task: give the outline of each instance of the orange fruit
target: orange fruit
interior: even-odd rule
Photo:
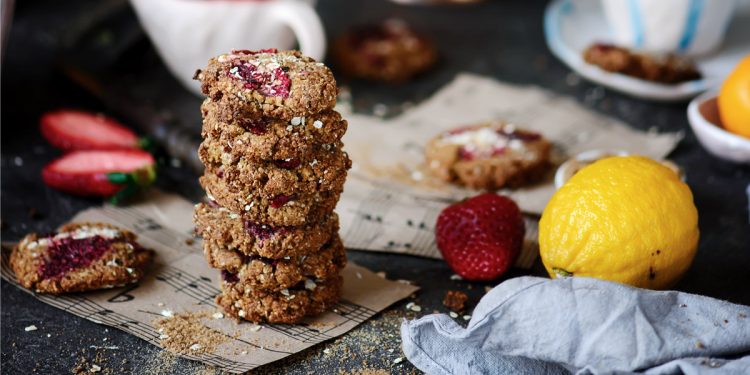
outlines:
[[[750,55],[748,55],[738,64],[724,82],[720,90],[718,97],[718,101],[719,115],[723,125],[728,131],[745,137],[750,138]]]

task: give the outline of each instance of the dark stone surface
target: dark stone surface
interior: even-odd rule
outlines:
[[[319,8],[330,38],[351,25],[393,17],[402,18],[434,37],[441,53],[441,63],[435,70],[403,86],[340,82],[352,88],[355,109],[368,113],[377,102],[397,109],[403,101],[418,102],[451,80],[457,72],[468,71],[487,75],[510,83],[539,85],[563,95],[571,96],[591,109],[619,118],[637,128],[684,132],[686,137],[669,157],[685,169],[700,213],[701,242],[694,265],[676,289],[750,305],[750,271],[750,230],[746,189],[750,181],[750,169],[723,162],[710,156],[700,147],[688,126],[684,103],[668,104],[651,103],[629,98],[580,80],[551,55],[544,44],[542,29],[544,1],[494,2],[479,5],[432,7],[403,7],[383,1],[321,0]],[[92,1],[48,1],[18,2],[11,36],[3,51],[2,80],[2,167],[1,171],[2,241],[14,241],[31,231],[50,231],[81,209],[100,204],[102,200],[71,197],[45,187],[38,174],[43,165],[60,153],[46,145],[36,127],[41,112],[63,106],[107,111],[100,102],[61,74],[56,64],[65,41],[60,36],[73,27],[69,18],[92,11]],[[92,361],[99,352],[101,365],[117,373],[148,373],[159,360],[160,350],[130,335],[61,312],[2,282],[2,372],[24,375],[33,371],[46,374],[68,373],[82,357]],[[401,316],[416,316],[405,311],[406,300],[359,327],[344,338],[317,347],[261,369],[262,372],[297,373],[350,371],[363,368],[380,368],[395,373],[415,371],[406,361],[395,366],[393,362],[400,354],[397,327]],[[198,100],[180,89],[166,71],[144,38],[124,52],[117,64],[117,78],[145,101],[153,102],[196,132],[199,121]],[[350,259],[375,271],[386,271],[390,278],[412,280],[422,287],[415,300],[423,307],[422,315],[436,310],[445,311],[440,302],[446,289],[467,291],[472,307],[484,292],[485,284],[450,281],[451,271],[443,262],[412,257],[349,251]],[[195,172],[165,163],[158,186],[197,201],[201,196]],[[179,358],[162,372],[180,374],[204,371],[203,366]],[[508,277],[524,274],[545,275],[539,263],[529,273],[515,270]],[[38,331],[24,332],[24,326],[37,325]],[[115,346],[119,349],[95,349],[90,346]],[[131,12],[124,12],[128,22],[135,22]]]

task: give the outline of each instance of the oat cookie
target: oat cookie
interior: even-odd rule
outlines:
[[[633,52],[625,48],[607,44],[595,44],[584,50],[583,57],[586,62],[598,66],[606,71],[624,74],[640,79],[667,84],[677,84],[683,82],[700,79],[702,75],[691,60],[673,54],[659,55],[648,55]]]
[[[425,36],[414,31],[405,22],[398,20],[388,20],[381,24],[365,26],[353,29],[346,33],[335,42],[333,49],[333,56],[336,62],[336,67],[346,75],[365,79],[389,82],[398,82],[405,81],[433,66],[437,59],[437,53],[435,47]]]
[[[251,222],[268,224],[274,226],[301,226],[319,222],[331,215],[337,203],[342,190],[335,190],[307,193],[282,194],[270,197],[261,196],[251,191],[242,191],[229,186],[221,179],[212,174],[205,174],[199,180],[209,199],[219,206],[223,207]]]
[[[444,132],[435,137],[427,144],[425,153],[428,170],[435,176],[445,181],[477,189],[495,190],[504,187],[518,187],[539,179],[548,168],[551,144],[539,134],[517,128],[514,125],[497,121],[460,128]]]
[[[334,148],[329,150],[322,148],[306,157],[306,162],[299,159],[290,159],[264,162],[260,161],[251,161],[243,157],[235,157],[238,153],[234,150],[226,150],[208,138],[200,145],[199,156],[206,166],[204,174],[213,176],[212,179],[219,180],[228,188],[244,197],[251,195],[258,195],[268,197],[327,191],[341,191],[343,187],[351,161],[346,153],[339,148]]]
[[[20,284],[24,287],[40,293],[59,294],[69,292],[78,292],[115,287],[137,282],[144,274],[153,257],[153,251],[142,248],[136,241],[136,235],[130,232],[108,224],[96,223],[78,223],[65,225],[56,233],[44,236],[33,233],[26,236],[13,250],[10,256],[10,264]]]
[[[272,259],[255,256],[248,256],[210,241],[204,244],[204,253],[211,267],[221,269],[224,282],[235,283],[237,288],[250,288],[255,290],[274,291],[291,288],[303,282],[310,287],[317,281],[324,280],[335,277],[346,264],[346,254],[340,238],[336,235],[331,242],[313,252],[306,255],[279,259]]]
[[[234,50],[229,53],[210,59],[205,70],[196,72],[195,78],[200,81],[203,93],[218,104],[223,117],[257,118],[262,116],[290,120],[294,117],[312,115],[334,107],[336,102],[337,89],[335,80],[330,70],[323,63],[319,63],[297,51],[286,51],[266,50],[258,51]]]
[[[239,287],[231,283],[222,283],[222,289],[223,293],[217,297],[216,302],[230,315],[236,318],[256,322],[281,323],[293,324],[298,323],[306,316],[316,315],[321,313],[338,302],[341,294],[343,279],[340,275],[331,279],[307,285],[302,284],[291,288],[271,293],[253,290],[249,288]]]
[[[332,213],[321,221],[304,226],[297,227],[291,226],[273,226],[266,224],[252,222],[242,219],[240,215],[235,214],[224,208],[212,206],[206,203],[198,203],[195,209],[195,216],[196,232],[206,241],[217,243],[223,247],[234,249],[241,253],[265,258],[276,259],[287,257],[297,257],[318,251],[324,245],[338,232],[339,226],[338,214]]]
[[[214,140],[229,148],[236,154],[252,160],[282,160],[291,158],[305,161],[309,153],[313,153],[315,149],[325,144],[339,144],[342,137],[346,131],[348,124],[337,111],[331,110],[308,116],[297,116],[288,121],[266,117],[254,118],[245,118],[241,117],[223,118],[219,117],[216,103],[207,98],[202,105],[203,117],[202,137]]]

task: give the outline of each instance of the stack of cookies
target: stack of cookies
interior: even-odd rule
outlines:
[[[296,51],[235,51],[209,60],[208,68],[195,74],[208,98],[202,104],[204,139],[198,153],[206,168],[200,182],[207,194],[208,201],[197,205],[195,210],[196,230],[204,239],[204,251],[210,266],[222,270],[222,293],[216,300],[230,315],[255,322],[294,323],[309,315],[319,314],[338,300],[342,286],[341,270],[346,262],[345,250],[338,234],[339,224],[334,209],[340,196],[351,161],[342,149],[341,139],[347,128],[347,122],[334,110],[337,88],[331,71],[324,65]]]

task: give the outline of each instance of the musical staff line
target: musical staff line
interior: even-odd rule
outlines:
[[[376,311],[360,305],[342,299],[332,310],[335,313],[339,315],[357,323],[358,324],[362,323],[369,318],[377,313]]]
[[[216,296],[222,292],[212,285],[211,279],[203,276],[195,276],[183,270],[170,266],[165,266],[160,273],[155,276],[156,280],[164,282],[175,288],[174,291],[188,296],[198,301],[198,304],[205,304],[216,307],[214,300]]]
[[[159,244],[162,247],[173,249],[183,249],[187,248],[190,252],[200,253],[202,250],[198,241],[188,244],[193,237],[185,234],[163,225],[148,217],[139,211],[128,207],[117,207],[105,206],[101,212],[108,218],[117,222],[131,230],[135,233],[142,239],[146,239]]]
[[[227,334],[224,335],[234,340],[259,349],[276,353],[283,354],[295,354],[292,352],[268,348],[251,342],[238,337],[234,337]]]
[[[262,364],[250,363],[246,363],[235,361],[225,357],[210,353],[202,353],[200,354],[181,354],[181,356],[191,360],[204,362],[218,367],[233,373],[244,373],[260,366]]]
[[[342,300],[329,311],[344,318],[345,321],[337,324],[328,326],[326,329],[322,330],[312,328],[303,324],[293,325],[263,325],[267,328],[283,334],[288,337],[304,343],[311,343],[316,344],[335,337],[328,334],[328,332],[338,328],[342,325],[352,321],[356,324],[360,324],[377,313],[376,311],[349,301]]]

